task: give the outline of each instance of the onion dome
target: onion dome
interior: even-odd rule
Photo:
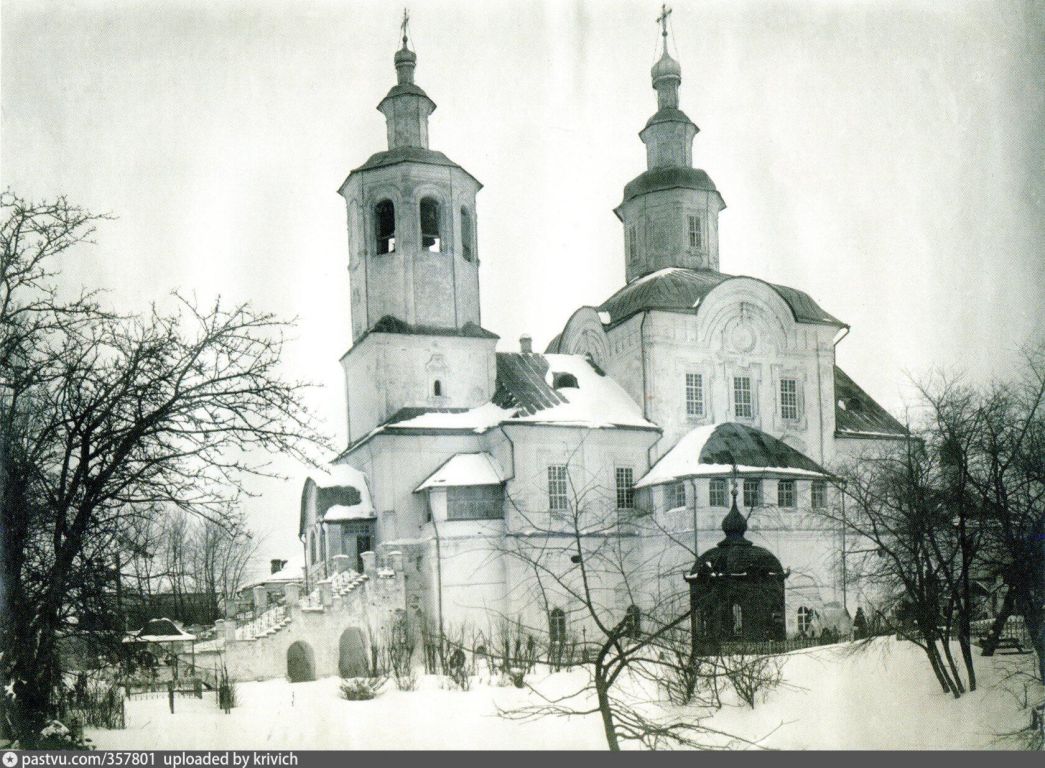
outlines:
[[[413,83],[413,73],[416,66],[417,58],[416,53],[408,48],[406,42],[406,38],[404,38],[403,47],[396,51],[394,58],[394,63],[397,74],[397,79],[399,84],[406,84]]]
[[[732,506],[722,523],[722,529],[726,536],[716,547],[701,554],[692,568],[688,578],[698,580],[721,577],[762,578],[784,578],[785,574],[780,562],[769,550],[755,545],[744,537],[747,527],[746,520],[736,505],[736,489],[734,489]]]
[[[671,77],[681,81],[681,67],[679,63],[669,55],[665,49],[662,56],[651,69],[651,75],[654,87],[656,88],[658,80],[662,78]]]

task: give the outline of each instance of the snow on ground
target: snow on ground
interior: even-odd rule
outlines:
[[[101,749],[255,748],[322,749],[605,749],[605,742],[598,717],[545,717],[536,722],[509,721],[498,716],[496,711],[541,703],[529,690],[476,684],[467,692],[443,689],[436,677],[421,679],[418,691],[400,692],[390,682],[379,697],[370,701],[345,701],[339,697],[337,677],[292,685],[283,680],[239,684],[237,694],[240,704],[228,716],[218,711],[210,694],[202,700],[178,697],[175,714],[170,714],[166,697],[127,702],[127,729],[119,731],[89,730],[88,734]],[[859,653],[852,645],[826,646],[784,656],[783,683],[753,710],[728,703],[704,723],[709,726],[778,749],[986,749],[1001,747],[997,735],[1024,726],[1027,718],[1004,681],[1013,666],[1030,663],[1031,656],[975,657],[981,689],[958,700],[942,693],[919,648],[892,639],[879,641]],[[545,695],[572,692],[584,682],[586,672],[531,675],[527,680]]]

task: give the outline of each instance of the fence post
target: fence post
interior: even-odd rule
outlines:
[[[169,706],[171,714],[174,714],[175,710],[175,703],[174,705],[175,696],[174,681],[170,680],[168,683],[168,690]]]

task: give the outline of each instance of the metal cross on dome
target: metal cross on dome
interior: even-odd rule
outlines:
[[[404,7],[403,18],[401,23],[402,41],[405,46],[408,40],[408,26],[410,18],[408,9]]]
[[[661,14],[658,16],[656,21],[662,26],[662,36],[664,39],[665,51],[666,49],[666,39],[668,34],[667,27],[668,17],[672,14],[672,9],[668,8],[666,4],[662,4]]]

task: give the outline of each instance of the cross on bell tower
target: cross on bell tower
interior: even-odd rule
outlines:
[[[497,337],[481,328],[476,225],[476,196],[482,184],[444,154],[429,147],[428,120],[436,106],[414,79],[419,56],[410,46],[410,13],[405,8],[399,25],[401,42],[393,57],[397,80],[377,106],[386,118],[388,146],[351,171],[339,191],[345,200],[348,220],[349,274],[353,346],[342,359],[348,397],[348,433],[350,442],[366,434],[401,408],[472,408],[489,401],[494,392],[496,369],[495,346]]]
[[[726,205],[705,171],[693,167],[693,141],[699,129],[680,108],[681,65],[668,52],[669,21],[673,10],[663,3],[656,19],[662,41],[662,51],[651,71],[652,86],[657,95],[657,110],[638,135],[646,147],[647,170],[625,186],[623,202],[614,210],[624,225],[625,247],[625,274],[628,282],[666,267],[676,267],[717,271],[719,267],[718,240],[718,214]]]

